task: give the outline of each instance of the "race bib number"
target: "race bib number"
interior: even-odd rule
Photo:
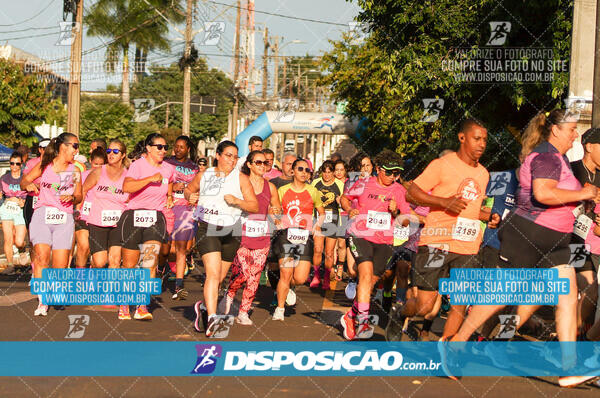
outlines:
[[[101,213],[101,225],[104,227],[111,227],[115,226],[118,222],[123,211],[119,210],[103,210]]]
[[[309,232],[310,231],[302,229],[294,228],[289,228],[287,232],[287,239],[290,243],[295,244],[306,244],[308,240]]]
[[[325,213],[325,217],[324,222],[327,223],[332,223],[333,221],[333,211],[331,210],[326,210]]]
[[[145,228],[153,226],[157,220],[157,214],[155,210],[134,210],[134,227],[141,227]]]
[[[184,199],[184,191],[182,190],[178,191],[174,191],[173,194],[174,199]]]
[[[91,208],[91,203],[87,201],[84,201],[84,203],[82,205],[80,212],[83,215],[89,215]]]
[[[247,220],[245,224],[246,228],[246,237],[263,237],[267,235],[267,221],[253,220]]]
[[[13,214],[18,214],[21,210],[21,208],[18,203],[17,203],[13,201],[5,201],[4,205],[6,210],[10,213]]]
[[[45,223],[48,224],[55,225],[64,224],[66,223],[67,213],[58,209],[51,207],[46,207],[45,212]]]
[[[585,240],[593,223],[592,219],[584,214],[581,214],[576,220],[574,224],[574,233],[581,238]]]
[[[367,216],[367,228],[375,230],[389,230],[391,225],[391,214],[388,212],[380,212],[369,210]]]
[[[470,242],[475,241],[479,233],[480,226],[480,222],[477,220],[473,220],[461,217],[458,217],[455,225],[453,231],[453,239],[456,240]]]
[[[400,245],[408,240],[410,235],[409,228],[408,226],[404,227],[400,226],[395,226],[394,229],[394,244],[396,245]]]

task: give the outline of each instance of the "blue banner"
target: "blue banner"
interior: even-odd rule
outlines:
[[[557,305],[559,295],[569,294],[569,279],[558,277],[558,269],[553,268],[547,269],[535,269],[527,268],[509,269],[453,268],[450,272],[450,278],[441,278],[439,282],[439,293],[450,295],[450,302],[455,305]]]
[[[405,343],[363,342],[236,342],[210,340],[198,342],[0,342],[0,352],[10,360],[2,361],[0,372],[5,376],[276,376],[444,376],[442,356],[447,368],[456,376],[543,376],[600,375],[600,342],[559,343],[555,342],[474,342],[462,343],[410,342]]]
[[[161,278],[150,278],[150,270],[141,268],[123,269],[65,269],[47,268],[42,270],[42,278],[31,278],[31,294],[40,295],[42,302],[47,305],[144,305],[149,304],[151,295],[157,295],[161,293]]]

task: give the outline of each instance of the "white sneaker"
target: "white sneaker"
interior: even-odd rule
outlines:
[[[276,308],[273,314],[272,320],[284,321],[284,316],[285,308],[277,307]]]
[[[356,294],[356,289],[357,285],[355,281],[349,281],[345,289],[345,293],[346,297],[350,300],[352,300],[355,298]]]
[[[47,316],[48,306],[49,305],[44,305],[40,303],[39,304],[37,308],[34,312],[34,316]]]
[[[286,300],[286,304],[290,306],[292,306],[296,304],[297,298],[294,288],[290,288],[287,295]]]
[[[243,325],[249,325],[247,326],[253,325],[253,321],[249,318],[248,313],[242,312],[240,312],[236,318],[236,323]]]

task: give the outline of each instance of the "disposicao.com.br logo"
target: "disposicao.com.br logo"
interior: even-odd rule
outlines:
[[[290,374],[305,372],[338,372],[342,373],[364,371],[390,372],[405,371],[435,371],[439,369],[441,363],[431,360],[425,362],[405,361],[403,355],[397,351],[366,350],[362,351],[357,350],[349,351],[301,351],[297,352],[287,351],[242,351],[232,350],[221,353],[224,358],[222,371],[227,373],[243,371],[262,372],[280,371]],[[201,361],[200,352],[196,369]],[[191,373],[207,373],[195,371]]]

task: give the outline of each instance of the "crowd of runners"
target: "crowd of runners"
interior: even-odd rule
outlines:
[[[519,169],[489,172],[479,161],[489,140],[484,122],[467,118],[458,129],[458,150],[446,150],[419,173],[405,168],[401,155],[387,149],[372,157],[361,151],[346,162],[336,153],[315,169],[309,160],[286,152],[276,168],[273,150],[264,149],[261,137],[250,138],[247,156],[238,157],[238,147],[231,141],[220,142],[211,168],[205,158],[197,159],[194,142],[182,135],[170,144],[160,134],[151,134],[130,153],[121,140],[94,140],[86,163],[81,161],[78,137],[68,132],[39,143],[39,156],[25,161],[23,153],[14,152],[10,159],[10,170],[1,178],[4,200],[0,209],[7,266],[3,274],[15,273],[14,259],[25,248],[29,232],[32,277],[41,278],[44,267],[148,268],[152,277],[171,276],[172,300],[190,300],[196,312],[195,329],[212,337],[221,316],[230,312],[238,290],[244,289],[236,323],[252,326],[251,310],[262,274],[273,290],[273,321],[286,321],[286,307],[296,305],[296,287],[306,284],[312,289],[330,290],[332,281],[346,280],[345,294],[353,303],[340,320],[342,333],[347,341],[372,336],[371,307],[376,299],[388,315],[386,340],[427,340],[435,317],[448,312],[439,346],[443,353],[447,342],[492,339],[499,313],[517,313],[517,330],[540,326],[534,314],[540,306],[454,305],[438,293],[439,279],[448,277],[452,268],[557,268],[559,277],[569,279],[570,293],[560,296],[555,312],[557,341],[600,340],[600,322],[596,321],[600,248],[600,129],[589,129],[581,138],[585,153],[584,158],[570,164],[565,155],[577,138],[576,121],[565,109],[539,113],[529,124],[523,136]],[[183,282],[192,267],[204,267],[203,301],[191,297]],[[132,317],[130,306],[114,307],[119,319],[151,320],[153,316],[146,305],[136,306]],[[582,267],[570,265],[574,245],[584,247]],[[561,377],[561,385],[570,386],[586,381],[587,377]],[[50,308],[40,298],[33,314],[44,317]],[[218,314],[219,301],[225,301],[225,310]],[[422,326],[417,329],[408,326],[417,319]]]

